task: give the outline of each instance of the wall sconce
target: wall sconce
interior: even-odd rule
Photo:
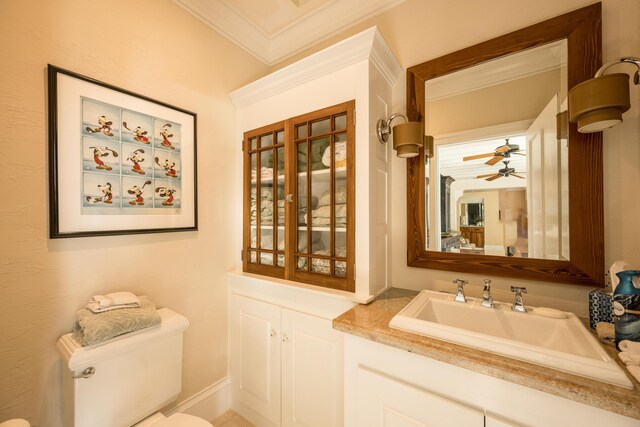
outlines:
[[[425,135],[424,142],[424,147],[425,159],[427,163],[434,155],[434,137],[430,135]]]
[[[604,71],[610,67],[619,63],[632,63],[638,68],[634,75],[634,84],[638,85],[640,78],[640,58],[632,57],[623,57],[604,65],[598,70],[593,78],[577,85],[570,90],[568,97],[570,122],[577,123],[579,132],[584,133],[598,132],[616,125],[622,121],[622,113],[626,112],[630,107],[629,75],[625,73],[619,73],[603,75]]]
[[[394,134],[393,149],[397,151],[397,156],[403,158],[408,158],[418,156],[420,148],[424,146],[424,134],[421,122],[412,122],[408,121],[407,117],[401,114],[392,114],[387,121],[383,119],[378,120],[376,128],[378,139],[380,143],[385,144],[388,140],[389,135],[393,132]],[[404,118],[406,122],[401,124],[396,125],[391,128],[391,121],[398,117]]]

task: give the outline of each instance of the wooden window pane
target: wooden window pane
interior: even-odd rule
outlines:
[[[330,124],[330,120],[331,119],[327,118],[322,120],[314,122],[311,123],[311,136],[313,136],[325,134],[329,133],[331,130]]]
[[[260,137],[260,148],[268,147],[273,145],[273,134],[268,134]]]
[[[295,135],[295,139],[300,139],[305,138],[308,136],[307,127],[307,123],[296,126]]]
[[[341,114],[343,115],[335,116],[334,119],[334,126],[333,128],[335,131],[344,130],[346,129],[347,118],[346,114]]]
[[[273,266],[273,254],[269,253],[261,253],[260,260],[260,264]]]

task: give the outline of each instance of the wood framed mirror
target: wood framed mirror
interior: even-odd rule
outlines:
[[[407,237],[408,265],[414,267],[572,284],[604,287],[604,237],[602,133],[580,134],[574,124],[570,124],[568,135],[568,259],[550,259],[443,252],[426,250],[425,163],[424,149],[418,156],[407,160]],[[551,19],[411,67],[407,71],[407,115],[410,121],[425,122],[425,83],[429,80],[512,54],[562,40],[567,42],[567,88],[593,77],[601,63],[601,4],[597,3]]]

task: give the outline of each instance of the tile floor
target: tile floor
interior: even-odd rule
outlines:
[[[223,414],[212,421],[213,427],[256,427],[238,414],[231,410],[229,410]]]

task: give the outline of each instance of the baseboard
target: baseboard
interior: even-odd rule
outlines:
[[[192,396],[181,402],[174,408],[169,411],[166,415],[168,416],[174,413],[185,413],[199,417],[205,420],[210,421],[218,417],[230,409],[230,404],[231,382],[228,376],[227,376]]]

